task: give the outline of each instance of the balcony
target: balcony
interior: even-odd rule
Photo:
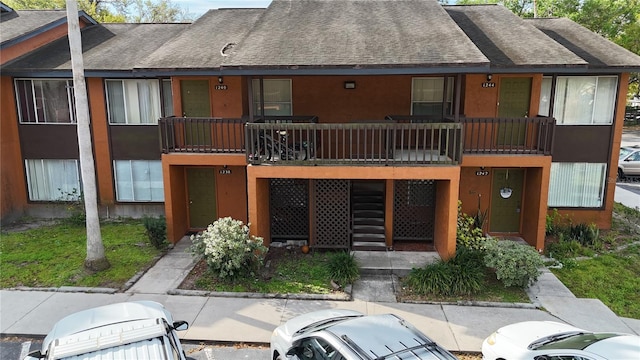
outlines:
[[[159,121],[162,152],[167,153],[179,152],[196,153],[234,153],[246,154],[248,163],[256,165],[299,165],[303,166],[326,165],[403,166],[459,165],[463,154],[551,155],[555,124],[555,119],[546,117],[526,118],[462,118],[456,122],[451,119],[431,119],[408,116],[391,116],[382,121],[343,123],[317,123],[317,117],[293,117],[265,117],[250,123],[243,119],[199,118],[164,118]]]

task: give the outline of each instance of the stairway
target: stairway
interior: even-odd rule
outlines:
[[[357,251],[386,251],[385,234],[385,215],[384,211],[385,207],[385,183],[382,181],[352,181],[351,196],[352,226],[352,250]]]

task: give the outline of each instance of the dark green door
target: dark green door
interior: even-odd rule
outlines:
[[[531,88],[532,78],[527,78],[507,77],[501,79],[498,110],[498,117],[502,119],[505,118],[523,118],[529,116]],[[525,144],[526,128],[525,124],[521,122],[508,122],[499,125],[498,132],[498,144],[508,146],[516,146]]]
[[[181,80],[181,94],[183,117],[192,118],[207,118],[211,117],[211,101],[209,89],[209,80]],[[191,146],[198,146],[211,145],[211,126],[210,122],[194,119],[185,124],[185,137],[186,145]]]
[[[190,229],[200,229],[205,228],[217,219],[216,208],[216,199],[215,174],[213,168],[188,168],[187,173],[189,208]]]
[[[522,203],[522,193],[524,174],[524,170],[520,169],[497,169],[493,171],[493,178],[491,204],[490,226],[489,227],[490,232],[509,233],[519,233],[520,229],[520,218]]]

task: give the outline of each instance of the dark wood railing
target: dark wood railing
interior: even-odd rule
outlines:
[[[246,123],[247,161],[252,164],[307,165],[428,165],[441,164],[448,165],[459,164],[461,160],[462,143],[461,139],[462,123],[416,123],[367,122],[357,123],[318,124],[314,123]]]
[[[465,154],[526,154],[551,155],[555,126],[555,119],[551,117],[535,117],[531,118],[461,118],[460,122],[464,125],[464,139],[463,150]]]
[[[244,132],[245,119],[201,118],[188,118],[170,117],[159,119],[159,127],[161,143],[161,149],[163,153],[177,152],[200,153],[245,153]]]
[[[326,164],[407,165],[460,164],[462,154],[551,155],[556,120],[549,117],[521,118],[461,118],[457,123],[450,119],[439,120],[407,116],[392,116],[383,121],[354,123],[318,124],[316,117],[297,116],[293,117],[272,117],[258,118],[253,124],[244,119],[200,118],[164,118],[159,120],[162,152],[167,153],[173,152],[204,153],[246,153],[248,162],[254,164],[286,164],[319,165]]]

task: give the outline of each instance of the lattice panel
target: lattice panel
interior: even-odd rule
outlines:
[[[270,184],[270,205],[271,227],[271,237],[272,241],[280,241],[292,239],[299,240],[307,240],[309,237],[309,221],[308,180],[302,179],[271,179]]]
[[[434,180],[396,180],[394,183],[394,215],[393,236],[394,240],[416,240],[433,241],[435,218],[435,199],[436,185]]]
[[[350,245],[350,214],[349,210],[350,206],[350,185],[348,180],[316,180],[313,193],[315,197],[314,232],[314,240],[313,247],[322,248],[334,248],[349,249]]]

